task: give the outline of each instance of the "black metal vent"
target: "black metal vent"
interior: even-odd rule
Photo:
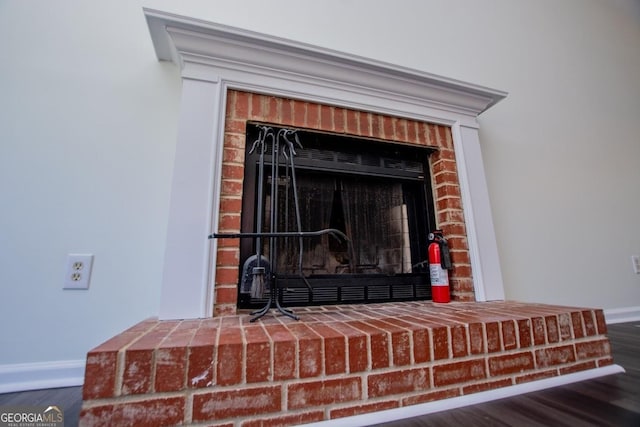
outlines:
[[[413,274],[388,277],[377,275],[347,275],[337,278],[332,275],[312,275],[306,278],[311,285],[311,292],[299,277],[291,275],[278,277],[279,299],[280,303],[285,306],[302,306],[336,304],[369,303],[396,301],[427,300],[431,299],[431,289],[428,275],[422,274]],[[267,292],[263,299],[251,301],[251,303],[258,305],[264,305],[270,296]]]

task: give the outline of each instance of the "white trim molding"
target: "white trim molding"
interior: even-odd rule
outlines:
[[[180,67],[183,85],[171,198],[160,312],[160,319],[208,317],[212,315],[216,241],[206,241],[207,235],[216,232],[226,91],[231,88],[452,126],[465,215],[477,301],[504,299],[503,284],[479,142],[477,116],[507,96],[505,92],[293,41],[150,9],[144,10],[158,60],[174,62]]]
[[[0,365],[0,393],[18,392],[22,391],[66,387],[79,386],[83,385],[86,360],[69,360],[65,361],[44,362],[17,364]]]

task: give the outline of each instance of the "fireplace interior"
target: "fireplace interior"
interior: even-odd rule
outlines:
[[[431,298],[427,257],[427,235],[436,227],[428,159],[433,149],[302,129],[293,130],[300,143],[293,154],[295,167],[280,162],[273,169],[272,140],[266,144],[262,167],[260,163],[260,152],[252,142],[260,140],[265,124],[247,123],[242,216],[242,232],[291,232],[336,229],[347,235],[348,240],[340,239],[330,233],[303,238],[293,237],[241,239],[240,267],[257,252],[270,260],[270,280],[274,280],[281,304],[289,306],[417,300],[427,300]],[[262,306],[270,296],[267,291],[262,298],[252,297],[248,286],[239,283],[238,305],[241,309]],[[277,169],[277,194],[274,202],[273,172]],[[284,129],[268,125],[276,135]],[[263,191],[259,191],[262,168]]]

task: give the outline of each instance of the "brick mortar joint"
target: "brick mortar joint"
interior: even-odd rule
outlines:
[[[526,372],[515,372],[510,374],[506,374],[499,376],[491,376],[487,367],[487,375],[485,378],[475,379],[467,382],[459,386],[460,395],[464,396],[466,395],[475,394],[476,392],[465,393],[464,390],[465,387],[484,384],[498,382],[506,380],[510,380],[511,385],[515,385],[515,380],[517,376],[525,373]],[[502,388],[507,386],[499,386],[498,388]],[[527,370],[526,373],[529,373]]]
[[[448,234],[444,237],[448,240],[455,239],[467,239],[467,236],[462,234],[454,233],[450,233],[452,234]],[[464,249],[465,250],[469,251],[468,250],[468,249]],[[462,223],[457,223],[460,224],[464,224]],[[461,249],[459,250],[463,250],[463,249]]]
[[[445,207],[447,208],[437,210],[437,214],[439,215],[451,213],[464,213],[464,211],[462,208],[450,207]],[[464,223],[459,221],[455,221],[455,223]],[[449,221],[452,222],[454,221]]]
[[[244,168],[244,162],[238,161],[229,160],[225,160],[221,163],[223,167],[224,166],[232,166],[241,167],[243,170]],[[233,150],[238,151],[243,151],[245,150],[235,149]],[[230,178],[224,177],[221,179],[228,179]]]
[[[564,341],[565,342],[571,341],[574,345],[579,344],[591,342],[605,342],[610,343],[608,336],[604,334],[598,334],[594,335],[586,336],[578,338],[571,338]],[[563,342],[562,340],[555,344],[560,344]]]
[[[193,423],[193,394],[186,394],[185,396],[185,400],[184,417],[183,419],[185,423],[189,425]]]
[[[395,403],[397,404],[396,408],[403,407],[400,396],[394,398],[394,394],[390,396],[383,396],[364,399],[355,401],[338,402],[325,406],[325,420],[337,420],[345,417],[331,417],[329,412],[338,410],[349,409],[361,406],[372,406],[385,403]],[[358,413],[353,414],[358,416]]]
[[[446,181],[441,183],[437,184],[435,182],[432,184],[432,188],[434,192],[436,192],[440,189],[445,187],[449,187],[457,189],[461,188],[457,182]],[[440,197],[434,197],[438,200],[440,200],[446,198],[451,198],[455,197],[456,198],[460,198],[459,194],[446,194]]]
[[[445,148],[440,145],[436,144],[426,145],[426,147],[431,148],[435,150],[435,154],[439,154],[451,152],[456,152],[453,149]],[[433,160],[431,162],[433,167],[437,164],[442,162],[457,163],[456,159],[454,159],[443,157],[436,158],[434,157],[429,157]],[[454,172],[453,170],[449,172]]]
[[[438,196],[438,201],[439,201],[443,202],[452,200],[453,201],[457,201],[461,202],[461,200],[462,200],[460,195],[456,195],[446,194],[439,197]],[[455,185],[453,184],[446,184],[447,185]],[[448,209],[452,209],[450,208],[445,208]],[[445,184],[441,184],[441,185],[445,185]]]
[[[231,246],[222,246],[217,248],[217,251],[222,252],[239,252],[239,248]]]
[[[237,136],[243,138],[246,136],[244,132],[231,130],[226,130],[225,128],[224,135],[225,136]],[[226,119],[229,119],[233,121],[238,121],[240,122],[247,121],[247,118],[241,117],[226,117]]]
[[[458,175],[457,171],[444,169],[436,172],[432,173],[432,176],[434,179],[442,175],[451,175],[455,176],[457,183],[457,179]],[[443,161],[446,159],[440,159],[433,163],[441,162],[439,161]]]

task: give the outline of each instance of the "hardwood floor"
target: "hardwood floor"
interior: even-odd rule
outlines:
[[[475,427],[522,426],[557,426],[561,427],[598,426],[633,427],[640,426],[640,322],[609,325],[609,337],[611,341],[615,363],[624,367],[626,373],[613,375],[477,405],[377,425],[377,427],[410,427],[427,426],[448,427],[471,426]],[[67,388],[0,394],[0,406],[9,405],[57,405],[65,410],[65,425],[76,427],[82,402],[82,387]]]

